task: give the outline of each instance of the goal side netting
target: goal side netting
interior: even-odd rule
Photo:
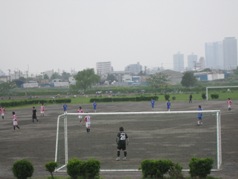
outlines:
[[[65,167],[71,158],[77,158],[81,160],[85,160],[93,158],[100,161],[101,171],[137,171],[142,161],[148,159],[168,159],[175,163],[179,163],[185,171],[189,169],[189,162],[193,157],[202,158],[212,158],[214,161],[213,170],[220,170],[222,162],[221,147],[221,119],[220,110],[203,110],[203,124],[198,126],[197,123],[197,117],[198,111],[179,111],[139,112],[119,112],[97,113],[82,113],[80,117],[78,113],[70,113],[59,115],[57,121],[56,145],[55,150],[55,160],[60,167],[56,171],[66,171]],[[119,162],[115,160],[117,151],[116,136],[121,126],[124,128],[129,137],[129,144],[127,147],[128,156],[126,162]],[[85,115],[91,115],[91,131],[87,134],[85,125],[81,121]]]

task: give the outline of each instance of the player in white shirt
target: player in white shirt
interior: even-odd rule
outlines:
[[[42,116],[44,116],[45,111],[45,107],[43,103],[40,108],[41,117]]]
[[[91,117],[88,115],[87,114],[84,118],[84,120],[86,128],[87,133],[91,132],[90,131],[91,123]]]
[[[12,113],[13,127],[14,131],[16,127],[19,129],[21,128],[18,126],[18,120],[16,115],[14,111]]]

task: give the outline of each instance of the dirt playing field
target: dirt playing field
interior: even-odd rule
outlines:
[[[62,114],[62,103],[49,106],[46,105],[46,112],[44,117],[41,117],[39,112],[37,112],[39,122],[32,123],[31,117],[32,113],[32,108],[16,109],[15,111],[18,117],[20,129],[13,130],[12,126],[11,111],[6,109],[5,119],[0,121],[0,179],[10,179],[14,178],[11,169],[14,161],[21,159],[27,159],[31,161],[35,170],[32,178],[43,176],[47,177],[50,174],[45,170],[44,166],[48,161],[53,161],[55,156],[56,128],[57,116]],[[121,124],[117,124],[114,120],[116,127],[108,128],[106,124],[111,122],[110,120],[106,122],[102,121],[98,122],[92,121],[92,130],[89,137],[87,134],[84,127],[73,126],[69,133],[69,147],[77,148],[81,145],[81,150],[77,157],[84,158],[83,147],[91,146],[94,150],[93,156],[101,156],[101,168],[104,169],[116,168],[120,169],[127,168],[138,168],[140,164],[139,161],[146,157],[150,157],[154,154],[145,148],[145,146],[136,144],[137,131],[143,132],[143,122],[131,122],[127,124],[130,126],[124,126],[131,140],[128,149],[128,161],[115,161],[116,153],[115,136],[110,136],[106,134],[112,134],[116,135],[118,128]],[[210,110],[221,110],[222,150],[222,170],[217,172],[212,172],[211,176],[215,176],[227,179],[234,179],[238,178],[238,137],[237,133],[238,119],[238,101],[233,101],[232,111],[227,110],[226,101],[193,101],[192,105],[187,102],[172,101],[171,111],[196,110],[198,105],[202,105],[203,109]],[[127,103],[98,103],[97,112],[111,112],[152,111],[151,107],[149,102],[129,102]],[[102,171],[100,175],[105,178],[129,178],[134,179],[142,177],[141,172],[106,172]],[[165,111],[166,107],[165,103],[157,102],[153,111]],[[74,105],[68,104],[68,112],[76,112],[79,105]],[[211,143],[208,138],[204,137],[202,139],[196,138],[200,140],[201,149],[206,143]],[[82,105],[84,111],[93,112],[92,104]],[[196,123],[196,114],[194,114],[194,120],[188,128],[192,130],[197,128]],[[204,126],[199,126],[199,129],[205,131],[209,129],[204,118]],[[100,139],[101,145],[92,140],[101,134]],[[159,150],[162,146],[153,145],[151,151]],[[186,158],[187,154],[193,151],[187,151],[180,154],[182,158]],[[163,150],[164,156],[170,156],[172,152]],[[169,126],[160,126],[158,131],[160,135],[162,130]],[[77,155],[73,151],[69,149],[69,157]],[[179,120],[176,125],[174,121],[169,124],[180,126]],[[160,141],[165,140],[167,134],[163,137],[160,136]],[[155,131],[156,127],[151,121],[151,126]],[[189,138],[184,141],[182,137],[183,146]],[[145,136],[144,143],[148,142]],[[78,131],[78,133],[73,132],[73,129]],[[88,137],[89,140],[81,140]],[[40,106],[36,106],[39,111]],[[189,175],[185,171],[184,175]],[[181,145],[181,142],[175,145]],[[185,137],[186,131],[183,135]],[[65,175],[61,173],[58,175]],[[133,136],[135,139],[133,142]],[[84,143],[81,141],[87,141]],[[104,146],[110,146],[109,148]],[[69,126],[74,124],[69,124]],[[123,125],[128,123],[123,123]]]

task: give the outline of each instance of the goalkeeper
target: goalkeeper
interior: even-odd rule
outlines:
[[[117,135],[116,141],[117,143],[117,156],[116,160],[119,161],[120,159],[120,151],[122,150],[124,153],[123,161],[124,159],[125,161],[127,156],[126,145],[130,144],[129,143],[129,139],[128,135],[124,132],[124,128],[122,126],[121,128],[120,126],[119,131]]]

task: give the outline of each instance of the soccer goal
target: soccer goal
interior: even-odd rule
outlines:
[[[198,111],[172,111],[138,112],[119,112],[97,113],[81,113],[82,116],[87,114],[91,116],[91,131],[87,134],[85,127],[80,120],[77,113],[71,113],[59,115],[57,121],[56,145],[55,150],[55,160],[60,166],[56,171],[65,172],[68,161],[72,158],[78,158],[82,160],[93,158],[100,161],[101,167],[101,171],[137,171],[142,161],[146,159],[167,159],[180,164],[185,172],[189,170],[189,162],[193,157],[204,158],[208,157],[214,159],[213,171],[220,170],[222,162],[221,141],[221,117],[220,110],[203,110],[203,125],[197,127],[197,115]],[[130,142],[127,148],[128,154],[127,161],[116,161],[116,137],[118,130],[122,125],[129,137]]]
[[[206,100],[210,99],[209,98],[209,89],[223,89],[221,88],[225,89],[236,88],[238,88],[238,86],[210,86],[206,87]]]

